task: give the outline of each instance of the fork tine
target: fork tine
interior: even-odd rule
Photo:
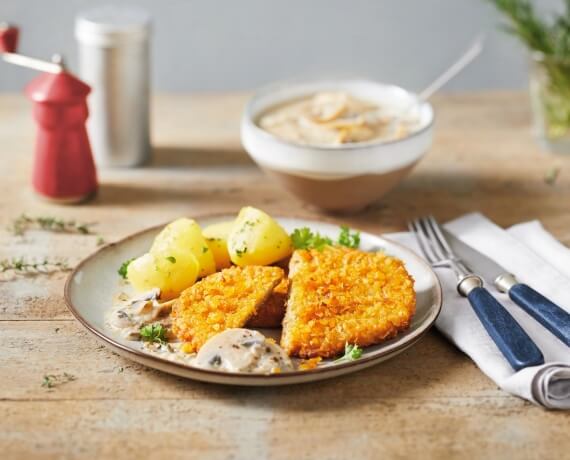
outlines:
[[[454,260],[455,264],[459,266],[462,270],[467,272],[470,271],[469,267],[461,260],[455,260],[457,259],[455,254],[451,248],[443,232],[441,227],[437,221],[434,216],[429,216],[428,219],[436,235],[439,242],[445,251],[448,259]]]
[[[440,244],[443,248],[448,258],[453,258],[454,254],[445,237],[438,222],[433,215],[429,215],[427,219],[431,225],[438,240]]]
[[[423,242],[420,237],[417,231],[415,220],[409,220],[407,223],[408,229],[414,236],[414,237],[418,244],[423,254],[429,259],[428,255],[426,253]]]
[[[470,269],[462,261],[457,259],[446,239],[441,228],[436,220],[433,216],[429,216],[416,219],[408,224],[417,239],[421,249],[430,264],[435,267],[438,266],[451,268],[460,279],[471,273]]]
[[[413,220],[408,222],[408,226],[411,231],[414,235],[419,245],[421,250],[424,254],[430,264],[436,263],[437,258],[432,251],[430,246],[427,240],[427,236],[420,225],[418,218]]]
[[[427,217],[420,218],[420,222],[423,228],[427,235],[429,241],[434,253],[437,255],[437,259],[441,261],[442,260],[448,259],[439,239],[431,225],[431,223]]]

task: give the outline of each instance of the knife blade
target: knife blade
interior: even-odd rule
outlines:
[[[516,277],[493,260],[462,241],[447,230],[443,229],[446,239],[453,250],[471,270],[480,274],[487,283],[495,285],[499,291],[507,293],[513,302],[519,306],[566,345],[570,347],[570,314],[559,306],[526,284],[519,282]]]

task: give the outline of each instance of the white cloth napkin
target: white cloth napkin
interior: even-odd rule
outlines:
[[[570,349],[510,300],[506,294],[502,294],[489,284],[485,286],[514,317],[542,351],[546,364],[527,368],[515,373],[482,326],[467,299],[460,296],[456,290],[456,280],[450,269],[441,268],[436,270],[442,284],[444,298],[442,311],[435,326],[453,343],[471,358],[484,373],[506,391],[548,408],[559,409],[570,409]],[[464,216],[445,225],[446,229],[476,249],[490,257],[516,276],[519,281],[529,285],[566,310],[570,312],[570,250],[559,242],[536,221],[519,224],[505,231],[480,214],[475,213]],[[399,233],[386,236],[400,242],[422,255],[414,237],[409,233]]]

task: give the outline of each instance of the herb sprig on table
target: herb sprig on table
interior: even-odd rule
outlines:
[[[13,221],[9,228],[15,235],[22,235],[26,233],[26,231],[33,229],[62,233],[76,233],[85,235],[92,234],[91,227],[97,224],[93,223],[78,222],[75,220],[67,220],[52,216],[37,216],[33,217],[26,214],[22,214]]]
[[[27,260],[22,257],[17,257],[19,258],[5,259],[0,260],[0,273],[8,272],[10,271],[21,274],[29,274],[48,273],[60,271],[67,271],[71,269],[65,260],[54,260],[44,259],[41,261],[35,261]]]
[[[70,382],[76,380],[76,377],[72,374],[65,372],[63,374],[59,375],[52,374],[44,375],[43,380],[41,386],[45,388],[51,389],[56,386]]]
[[[61,233],[87,235],[94,235],[97,237],[96,242],[97,246],[105,245],[105,240],[102,236],[98,235],[92,231],[92,227],[96,225],[96,223],[79,222],[72,219],[65,219],[53,216],[30,216],[26,214],[21,214],[18,218],[14,219],[7,229],[17,236],[22,236],[28,231],[33,229],[56,233]]]
[[[544,176],[544,181],[547,185],[554,186],[556,182],[561,171],[561,167],[559,166],[553,166],[547,170]]]

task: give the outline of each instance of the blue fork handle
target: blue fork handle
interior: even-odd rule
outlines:
[[[527,285],[522,283],[518,283],[511,287],[509,291],[509,297],[526,312],[565,344],[570,347],[570,314],[548,299]]]
[[[539,365],[544,363],[544,358],[540,350],[516,321],[502,305],[484,288],[480,287],[476,287],[469,292],[467,297],[476,314],[490,336],[513,369],[517,371],[527,367]]]

